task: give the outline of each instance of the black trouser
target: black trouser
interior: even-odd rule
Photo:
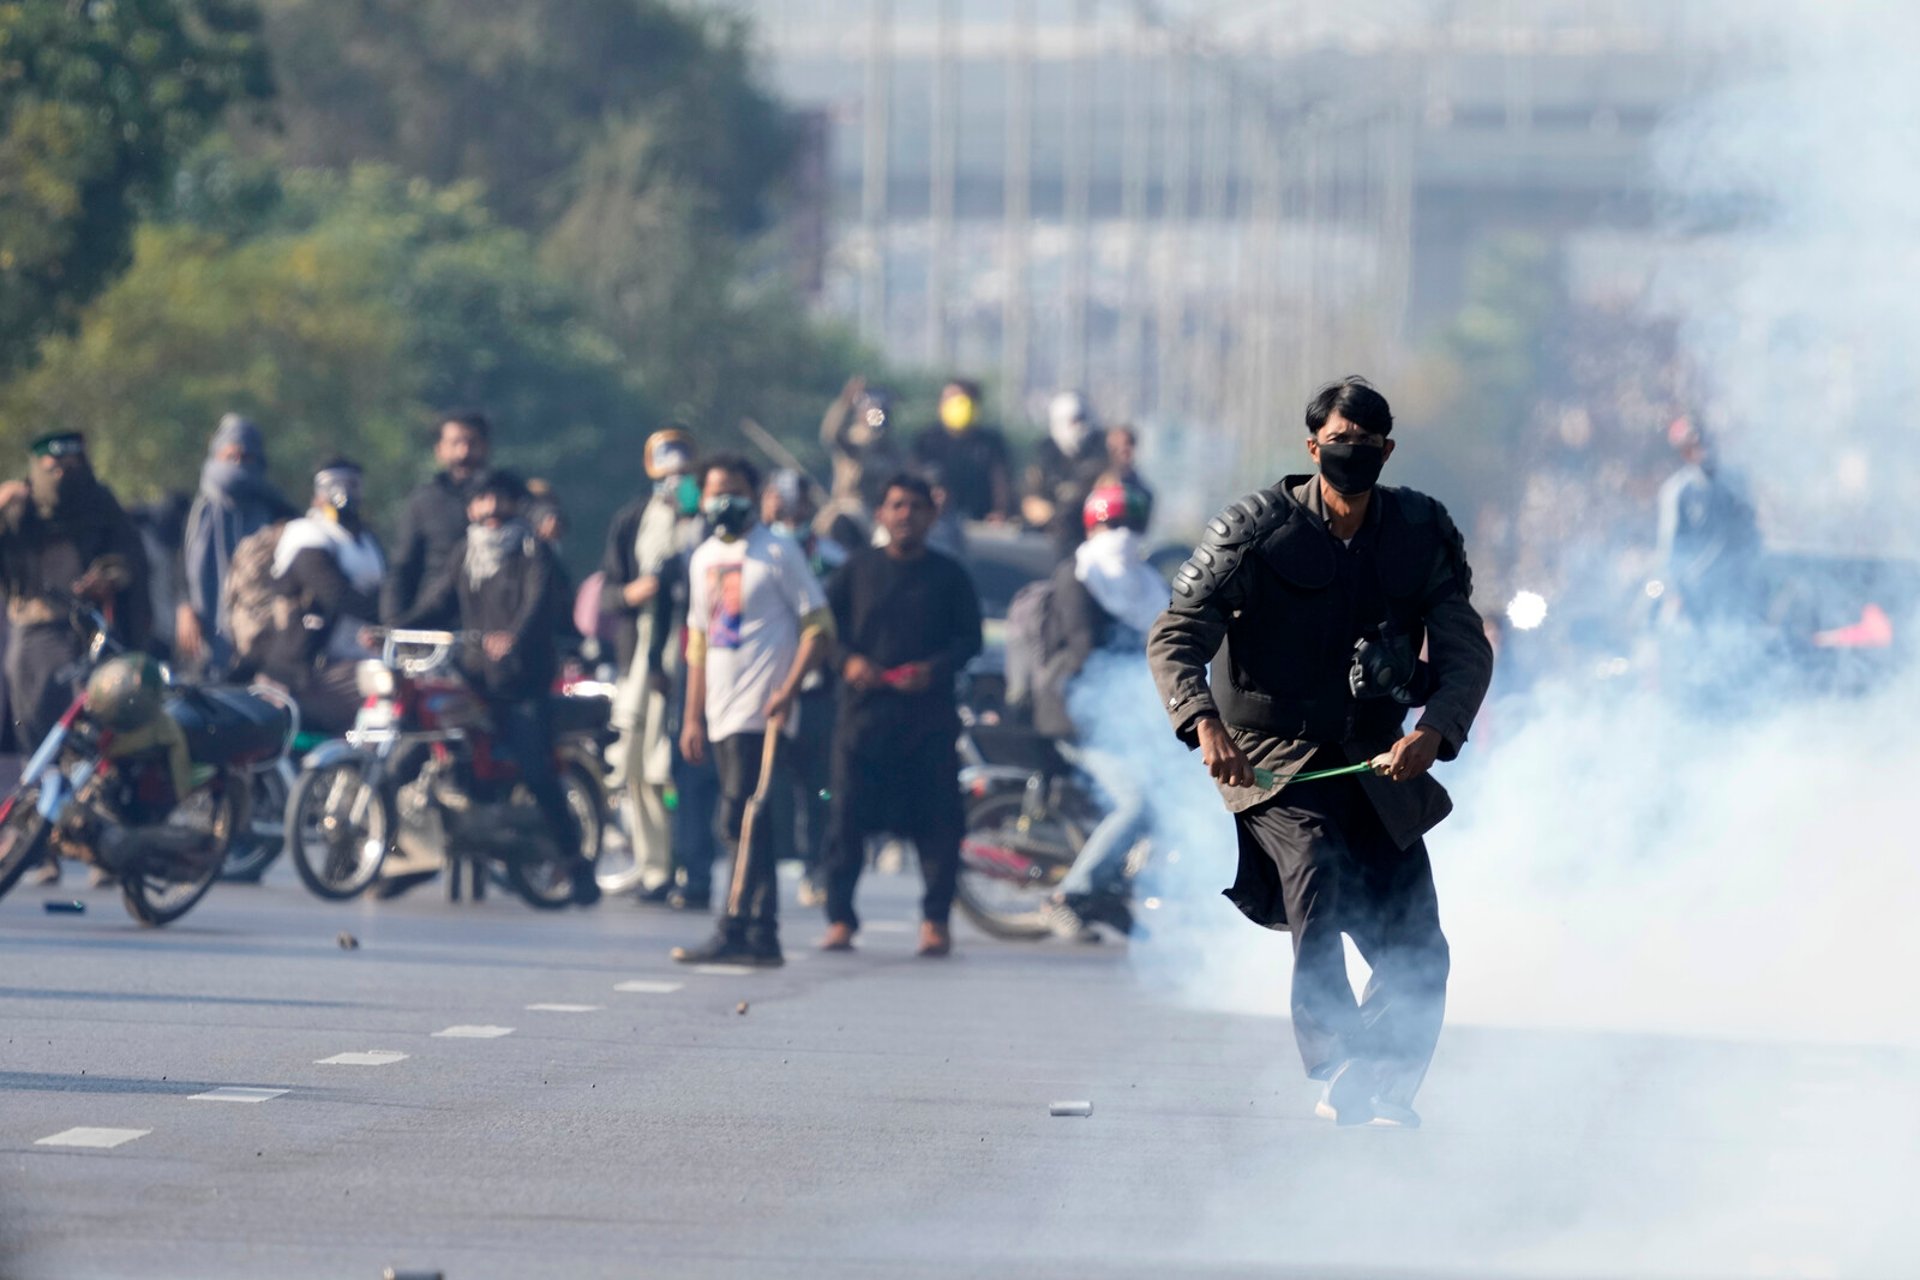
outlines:
[[[924,920],[944,927],[948,923],[956,887],[965,816],[958,778],[959,766],[953,737],[938,730],[904,742],[885,732],[842,732],[835,743],[832,796],[833,819],[827,866],[827,915],[830,922],[860,928],[853,899],[864,863],[867,837],[888,833],[914,841],[925,883],[922,907]]]
[[[5,673],[18,746],[22,753],[31,756],[69,708],[75,695],[75,685],[58,677],[81,657],[82,643],[74,628],[66,622],[16,625],[10,630],[5,658]]]
[[[545,821],[550,835],[564,858],[577,863],[581,857],[581,834],[562,787],[554,751],[550,704],[545,697],[525,700],[489,702],[489,714],[499,754],[514,761],[523,781]]]
[[[1238,815],[1243,837],[1250,837],[1275,863],[1294,951],[1291,1003],[1294,1034],[1309,1076],[1322,1079],[1348,1058],[1369,1059],[1385,1067],[1381,1097],[1408,1106],[1423,1078],[1441,1030],[1450,960],[1448,944],[1441,930],[1430,863],[1423,841],[1397,849],[1357,781],[1348,778],[1293,785],[1273,800]],[[1346,965],[1342,934],[1350,936],[1372,972],[1364,994],[1356,1004]]]
[[[724,929],[730,934],[754,933],[771,937],[777,930],[778,891],[770,815],[763,813],[754,820],[750,842],[741,845],[743,819],[749,801],[760,785],[765,736],[760,730],[724,738],[710,744],[720,783],[719,814],[724,845],[735,850],[728,899],[721,912]],[[782,785],[790,746],[779,734],[768,789],[769,796]]]

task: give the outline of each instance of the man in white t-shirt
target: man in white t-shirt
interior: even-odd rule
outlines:
[[[805,676],[823,661],[832,642],[832,617],[822,588],[795,542],[756,523],[757,472],[745,458],[720,454],[703,465],[702,511],[714,533],[692,553],[689,571],[686,711],[681,739],[683,755],[698,765],[711,749],[721,782],[721,820],[727,840],[735,844],[733,882],[714,937],[698,947],[674,949],[673,959],[685,963],[729,962],[771,967],[784,963],[777,934],[777,884],[770,832],[763,820],[754,822],[750,840],[740,841],[743,812],[759,785],[768,730],[777,730],[772,768],[779,772],[794,724],[794,703]]]

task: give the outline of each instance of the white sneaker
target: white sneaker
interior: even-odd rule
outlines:
[[[1329,1077],[1315,1108],[1315,1115],[1344,1127],[1368,1124],[1374,1118],[1373,1095],[1376,1074],[1373,1064],[1360,1059],[1348,1059],[1340,1064]]]
[[[1417,1129],[1421,1127],[1421,1118],[1414,1110],[1376,1097],[1371,1100],[1373,1118],[1367,1123],[1374,1127]]]

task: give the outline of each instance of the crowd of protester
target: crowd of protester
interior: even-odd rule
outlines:
[[[861,925],[854,898],[870,850],[884,837],[912,842],[925,877],[921,954],[946,955],[964,823],[959,781],[957,678],[983,646],[982,608],[965,560],[968,523],[1027,528],[1059,556],[1045,640],[1062,684],[1098,648],[1136,646],[1156,603],[1138,541],[1151,505],[1130,427],[1103,430],[1077,392],[1049,404],[1045,436],[1022,468],[1006,433],[984,419],[980,387],[957,377],[941,390],[936,421],[909,435],[896,431],[893,398],[855,377],[824,413],[820,436],[832,469],[826,485],[793,468],[766,475],[747,456],[707,450],[689,427],[673,423],[646,437],[637,460],[648,487],[612,519],[598,572],[574,589],[555,550],[567,527],[560,494],[493,465],[493,426],[482,412],[451,413],[432,427],[433,475],[408,495],[387,540],[371,526],[360,465],[342,456],[317,465],[304,507],[277,490],[267,475],[271,431],[234,413],[216,425],[195,496],[129,511],[94,474],[80,432],[53,432],[33,442],[27,478],[0,486],[0,584],[6,589],[5,726],[16,752],[30,752],[64,710],[84,636],[79,605],[99,610],[119,644],[158,652],[189,678],[274,681],[293,695],[308,730],[345,734],[358,711],[357,664],[377,653],[379,627],[453,629],[474,637],[461,666],[487,702],[499,744],[517,760],[561,849],[574,852],[576,902],[599,896],[552,768],[548,697],[567,659],[603,667],[615,689],[608,780],[639,875],[638,902],[661,909],[718,913],[715,936],[679,959],[779,964],[777,863],[803,863],[802,904],[826,909],[825,950],[852,950]],[[1094,842],[1079,881],[1107,876],[1119,828]],[[1089,928],[1062,898],[1064,931]],[[716,865],[726,862],[726,896],[715,901]],[[1097,750],[1076,757],[1098,775]]]

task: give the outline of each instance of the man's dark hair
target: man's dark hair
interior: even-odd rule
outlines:
[[[925,476],[909,472],[901,472],[889,477],[882,491],[883,500],[893,490],[898,489],[906,491],[922,499],[930,506],[935,505],[932,485]]]
[[[718,469],[741,479],[756,496],[761,489],[761,476],[754,464],[742,454],[729,452],[720,452],[708,456],[702,461],[698,473],[703,479]]]
[[[344,456],[335,456],[322,462],[314,468],[315,475],[329,471],[345,469],[360,472],[364,471],[360,464],[352,459]]]
[[[469,430],[484,442],[491,443],[493,432],[490,420],[484,413],[476,410],[463,410],[444,414],[435,425],[433,431],[433,440],[437,443],[443,434],[445,426],[449,424],[457,424]]]
[[[474,486],[469,495],[469,499],[485,494],[491,494],[502,500],[520,503],[528,499],[528,485],[520,476],[509,470],[499,469],[485,472]]]
[[[979,401],[983,398],[981,385],[978,381],[968,378],[956,376],[947,378],[943,386],[956,388],[975,401]]]
[[[1310,435],[1316,435],[1335,412],[1365,432],[1382,436],[1390,435],[1393,423],[1392,413],[1386,399],[1363,378],[1355,375],[1324,386],[1306,406],[1305,422]]]

